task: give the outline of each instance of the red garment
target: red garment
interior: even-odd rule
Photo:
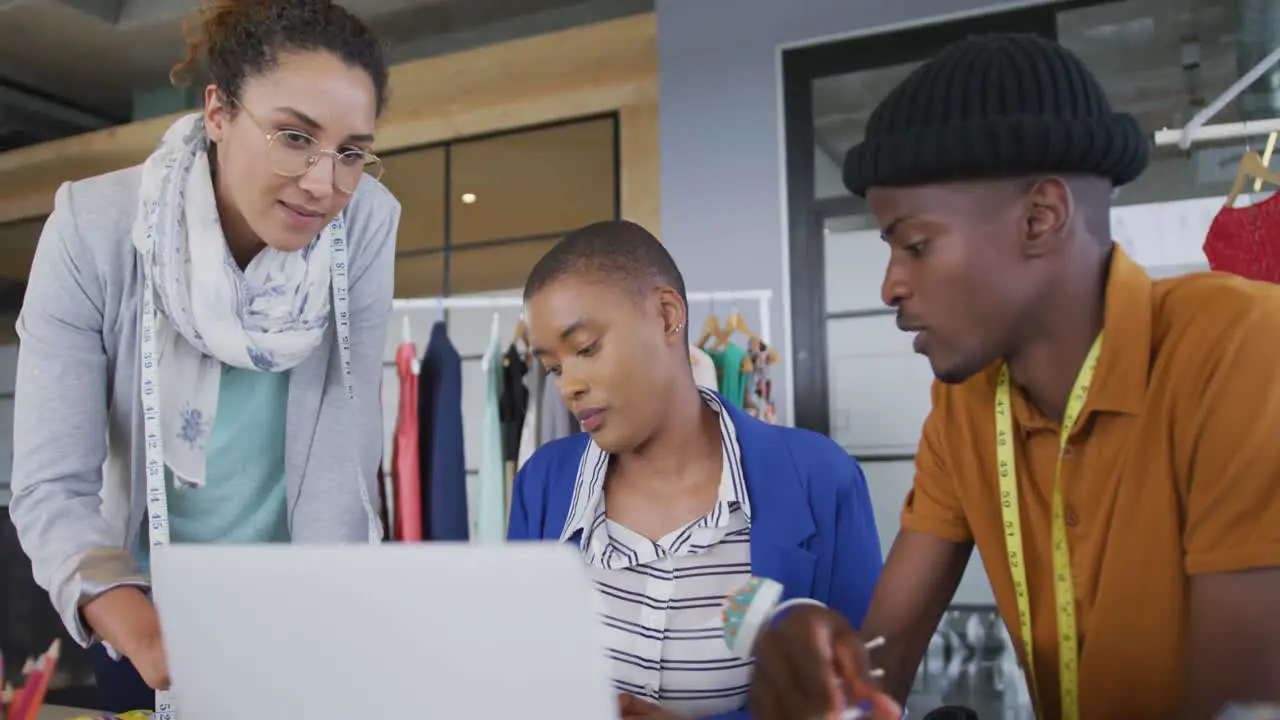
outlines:
[[[418,421],[419,379],[417,372],[417,353],[413,342],[401,343],[396,352],[396,363],[400,384],[399,405],[396,425],[392,459],[395,494],[395,539],[406,542],[419,542],[423,540],[423,531]]]
[[[1203,248],[1210,267],[1214,270],[1232,273],[1249,279],[1280,283],[1280,231],[1280,192],[1252,206],[1222,208],[1211,224]]]

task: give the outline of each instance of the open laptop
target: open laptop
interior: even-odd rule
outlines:
[[[600,641],[597,600],[578,553],[558,543],[443,544],[352,546],[265,545],[178,545],[155,549],[152,561],[154,592],[165,636],[178,720],[333,720],[423,718],[482,720],[606,720],[618,714]]]

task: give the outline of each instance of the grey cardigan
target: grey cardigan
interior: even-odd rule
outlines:
[[[114,586],[148,584],[130,557],[145,520],[144,455],[139,377],[141,261],[130,239],[141,174],[137,167],[61,186],[39,242],[17,328],[20,340],[15,397],[11,516],[38,583],[47,590],[71,636],[86,646],[95,639],[80,617],[79,606]],[[365,178],[348,205],[350,335],[355,399],[346,396],[332,322],[316,353],[290,371],[285,443],[287,515],[292,542],[367,542],[371,522],[356,479],[363,477],[376,514],[376,477],[382,451],[381,366],[393,291],[394,250],[401,205],[382,184]]]

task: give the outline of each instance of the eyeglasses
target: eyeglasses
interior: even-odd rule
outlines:
[[[287,177],[300,177],[309,172],[325,157],[333,157],[334,183],[339,190],[349,194],[353,193],[364,175],[368,175],[375,180],[380,179],[384,168],[381,160],[373,153],[356,148],[351,148],[340,151],[322,147],[317,140],[305,132],[294,130],[269,131],[259,119],[238,101],[234,101],[264,134],[268,144],[266,160],[271,170],[279,175]]]

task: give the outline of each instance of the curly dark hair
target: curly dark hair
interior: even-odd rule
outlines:
[[[367,25],[346,9],[330,0],[207,0],[183,26],[183,35],[188,47],[186,58],[172,69],[169,77],[176,85],[186,84],[201,55],[205,58],[212,83],[233,99],[239,100],[245,79],[271,71],[276,67],[280,53],[290,51],[328,51],[351,66],[363,69],[374,83],[379,116],[385,107],[388,93],[388,71],[382,45]]]

